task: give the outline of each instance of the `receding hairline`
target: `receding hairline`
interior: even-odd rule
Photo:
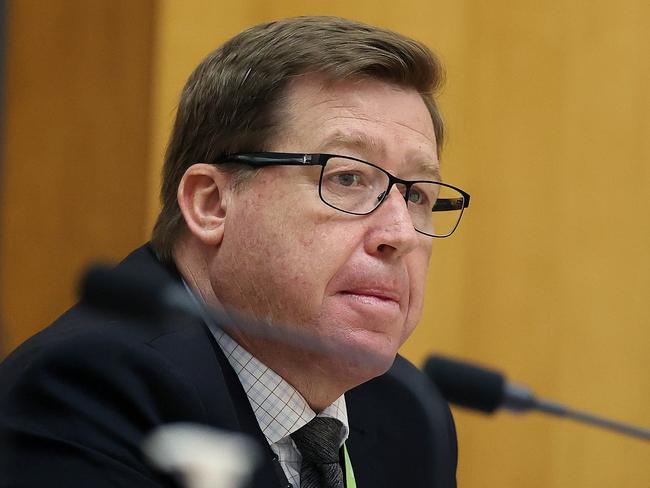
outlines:
[[[326,72],[312,71],[293,76],[284,88],[275,107],[276,114],[280,115],[275,136],[270,138],[269,143],[274,144],[277,140],[282,138],[282,133],[289,128],[296,117],[299,109],[306,109],[300,106],[300,99],[296,98],[302,88],[311,84],[312,90],[302,93],[303,96],[309,96],[327,90],[331,90],[341,87],[348,89],[345,85],[359,85],[357,89],[353,87],[353,92],[364,92],[366,88],[362,84],[367,83],[377,83],[395,91],[418,96],[427,115],[426,119],[431,129],[430,135],[396,121],[397,124],[402,125],[421,134],[431,145],[434,151],[436,163],[439,157],[436,123],[430,111],[426,101],[429,94],[420,92],[410,85],[401,85],[392,81],[374,77],[363,74],[351,76],[345,79],[334,79]],[[384,143],[358,131],[337,131],[329,136],[334,144],[337,140],[348,145],[366,149],[371,149],[375,152],[385,152],[383,147]],[[325,99],[307,108],[318,114],[319,107],[332,101]]]

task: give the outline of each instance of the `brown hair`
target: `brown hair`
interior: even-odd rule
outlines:
[[[240,33],[207,56],[192,73],[182,92],[174,126],[165,157],[161,194],[162,209],[153,231],[152,244],[159,260],[171,261],[173,246],[186,226],[177,202],[177,190],[182,177],[188,167],[197,162],[216,162],[225,154],[241,151],[262,151],[277,131],[281,130],[280,116],[287,86],[292,77],[308,73],[318,73],[329,81],[361,77],[377,79],[419,91],[431,115],[439,152],[443,141],[443,123],[434,98],[443,81],[442,67],[436,57],[421,43],[387,30],[336,17],[297,17],[259,25]],[[235,172],[235,181],[241,181],[247,169],[225,165],[224,170]]]

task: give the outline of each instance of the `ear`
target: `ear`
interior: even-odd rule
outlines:
[[[230,176],[220,171],[213,165],[199,163],[193,165],[187,169],[182,178],[178,188],[177,197],[178,203],[189,230],[193,235],[206,245],[214,246],[220,244],[223,238],[228,199],[230,195]]]

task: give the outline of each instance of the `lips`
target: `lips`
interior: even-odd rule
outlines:
[[[378,299],[384,301],[400,303],[401,295],[394,290],[387,289],[365,288],[354,288],[356,289],[344,290],[338,293],[346,295],[356,296],[360,298]]]
[[[346,304],[364,313],[368,313],[368,309],[376,308],[378,312],[381,310],[394,312],[396,310],[406,311],[409,303],[409,279],[407,271],[404,266],[387,267],[386,263],[374,261],[360,263],[356,262],[345,267],[342,272],[337,274],[329,284],[329,296],[336,295]]]

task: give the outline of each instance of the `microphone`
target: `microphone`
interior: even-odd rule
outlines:
[[[149,459],[158,469],[171,475],[178,475],[188,488],[238,488],[249,485],[250,480],[261,460],[261,450],[255,441],[242,434],[220,430],[202,425],[181,422],[163,425],[148,434],[143,442],[142,450]]]
[[[499,372],[461,361],[434,355],[427,360],[424,367],[424,372],[438,388],[446,400],[453,404],[491,414],[500,408],[519,413],[534,410],[560,417],[567,418],[645,440],[650,442],[650,430],[570,408],[555,402],[538,398],[534,394],[528,387],[507,381],[504,375]]]
[[[147,275],[118,267],[114,268],[101,264],[90,267],[82,278],[80,284],[80,294],[82,301],[94,307],[113,313],[120,313],[147,321],[163,318],[173,313],[181,313],[228,332],[238,332],[248,334],[252,337],[284,344],[322,355],[334,355],[357,363],[372,364],[383,364],[384,360],[381,356],[369,352],[359,352],[354,346],[333,338],[315,336],[301,327],[268,322],[227,307],[211,307],[180,283],[161,273]]]
[[[201,315],[200,307],[184,288],[164,275],[149,275],[136,272],[132,270],[115,268],[100,263],[89,268],[80,281],[80,296],[83,301],[95,307],[105,310],[111,310],[138,317],[157,318],[171,312],[181,312],[197,318]]]

